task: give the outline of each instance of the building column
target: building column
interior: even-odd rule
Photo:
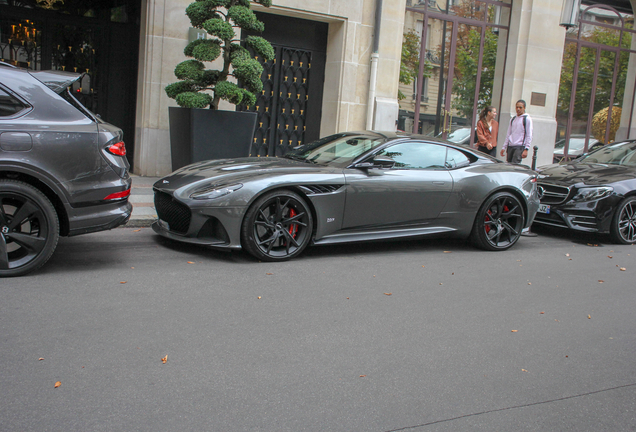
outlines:
[[[538,166],[552,163],[557,126],[555,118],[565,37],[565,29],[559,26],[559,22],[562,4],[562,0],[514,0],[512,4],[509,41],[503,86],[498,143],[498,149],[503,145],[511,118],[515,113],[516,100],[522,99],[526,101],[526,111],[533,119],[533,137],[532,146],[538,146],[537,161]],[[524,163],[531,166],[532,148]],[[535,98],[533,105],[533,93]]]
[[[168,107],[177,105],[166,96],[164,89],[167,84],[177,81],[173,72],[176,65],[185,59],[183,50],[187,44],[188,31],[190,24],[185,12],[190,0],[147,0],[142,2],[140,47],[135,136],[135,151],[133,173],[144,176],[162,176],[171,173],[171,159],[169,137]]]
[[[632,113],[632,109],[634,106],[634,94],[636,83],[636,54],[631,53],[630,52],[623,99],[620,126],[615,137],[615,141],[619,141],[623,140],[636,138],[636,107]],[[631,50],[636,46],[636,35],[631,35]],[[629,37],[630,33],[624,33],[623,37]],[[630,124],[630,118],[631,120],[631,129],[629,128]]]

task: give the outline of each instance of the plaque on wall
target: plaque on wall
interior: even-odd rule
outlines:
[[[531,100],[530,104],[532,105],[545,107],[546,99],[546,95],[547,94],[543,93],[532,92],[531,96]]]

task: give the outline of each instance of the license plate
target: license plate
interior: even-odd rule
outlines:
[[[550,205],[542,204],[540,204],[538,211],[538,212],[546,214],[549,214],[550,212]]]

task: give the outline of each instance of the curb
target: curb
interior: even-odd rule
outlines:
[[[154,218],[134,218],[136,219],[131,219],[124,225],[119,226],[118,228],[140,228],[149,227],[158,219]]]

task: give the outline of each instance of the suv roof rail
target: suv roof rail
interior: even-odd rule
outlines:
[[[0,61],[0,65],[3,66],[5,66],[13,68],[17,68],[16,66],[6,62],[2,61]]]

